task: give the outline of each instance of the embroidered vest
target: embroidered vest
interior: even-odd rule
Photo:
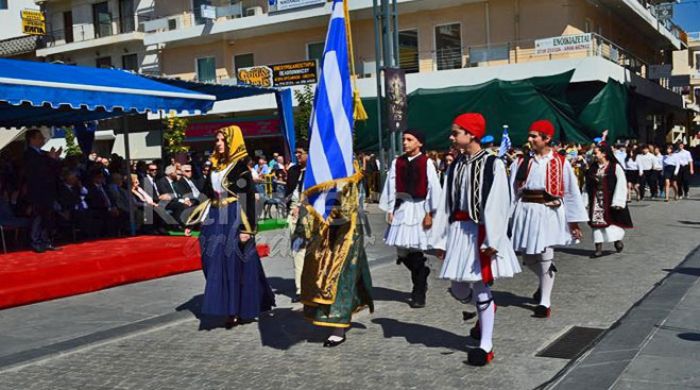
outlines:
[[[409,161],[405,154],[397,158],[395,167],[396,171],[396,178],[395,182],[396,188],[397,200],[410,197],[410,199],[419,201],[423,200],[427,197],[428,189],[427,166],[429,159],[424,153]],[[397,206],[400,204],[400,202],[396,202]]]
[[[557,153],[553,153],[553,157],[548,163],[546,169],[545,191],[550,195],[557,198],[563,198],[565,190],[563,173],[566,157]],[[524,158],[520,158],[519,166],[516,178],[516,183],[520,189],[527,181],[532,162],[530,156],[525,156]]]

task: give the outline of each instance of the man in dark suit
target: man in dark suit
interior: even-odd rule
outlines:
[[[193,178],[192,165],[186,164],[181,167],[182,172],[182,176],[177,183],[177,188],[179,192],[189,198],[194,205],[199,204],[204,196],[202,193],[203,183],[201,183],[201,178],[197,179]]]
[[[107,235],[113,235],[115,232],[115,222],[119,215],[119,211],[110,199],[104,187],[105,181],[104,174],[101,169],[92,169],[89,174],[89,183],[87,187],[87,194],[85,200],[88,206],[90,217],[90,232],[93,238],[101,237]]]
[[[30,237],[30,243],[33,250],[38,253],[42,253],[48,250],[57,250],[52,241],[52,231],[54,227],[54,216],[53,207],[58,197],[58,182],[60,166],[59,157],[62,152],[62,147],[57,150],[53,148],[47,152],[41,149],[47,140],[39,129],[31,129],[26,132],[25,137],[27,144],[27,149],[24,155],[24,159],[26,171],[27,197],[32,209],[32,219]]]
[[[119,225],[123,231],[127,231],[129,228],[129,218],[130,210],[129,197],[131,196],[124,186],[124,177],[119,173],[113,173],[111,176],[112,183],[106,187],[107,193],[113,205],[114,205],[118,212],[117,220]]]
[[[61,181],[58,192],[58,203],[60,207],[59,216],[63,219],[63,224],[79,228],[83,234],[87,234],[87,205],[83,200],[81,196],[82,185],[79,180],[77,172],[65,168],[61,175]]]
[[[168,165],[165,170],[165,176],[156,182],[157,189],[161,196],[165,195],[169,196],[170,199],[165,207],[168,210],[172,212],[178,223],[182,225],[183,212],[194,204],[191,200],[183,194],[178,191],[177,187],[177,183],[181,176],[177,169],[174,165]]]

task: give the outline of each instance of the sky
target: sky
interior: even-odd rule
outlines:
[[[674,9],[674,22],[683,28],[687,32],[700,32],[700,0],[682,0],[680,4],[675,4]]]

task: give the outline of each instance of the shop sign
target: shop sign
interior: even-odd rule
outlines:
[[[269,0],[270,11],[285,11],[300,8],[319,5],[325,4],[327,0]]]
[[[46,24],[44,15],[40,10],[25,9],[20,12],[21,16],[22,28],[22,33],[30,35],[46,35]]]
[[[242,68],[238,69],[237,79],[239,84],[243,84],[262,87],[272,87],[273,85],[272,69],[267,66],[253,66],[255,67]]]
[[[535,40],[535,51],[537,55],[546,54],[553,54],[567,52],[586,50],[592,49],[593,45],[593,34],[589,33],[584,34],[570,35]]]
[[[280,120],[277,118],[269,118],[271,119],[253,120],[247,121],[243,120],[239,121],[194,122],[191,122],[186,129],[186,138],[210,138],[213,140],[216,133],[219,129],[229,126],[235,125],[240,127],[244,138],[254,137],[277,136],[281,136],[281,131]]]
[[[300,62],[271,65],[273,75],[273,83],[275,87],[291,86],[298,85],[312,84],[317,82],[318,75],[317,68],[317,64],[316,60],[309,60]]]

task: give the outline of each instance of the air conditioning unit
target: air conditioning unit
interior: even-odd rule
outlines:
[[[263,8],[260,6],[256,6],[254,7],[246,8],[245,11],[245,16],[254,16],[263,15]]]

